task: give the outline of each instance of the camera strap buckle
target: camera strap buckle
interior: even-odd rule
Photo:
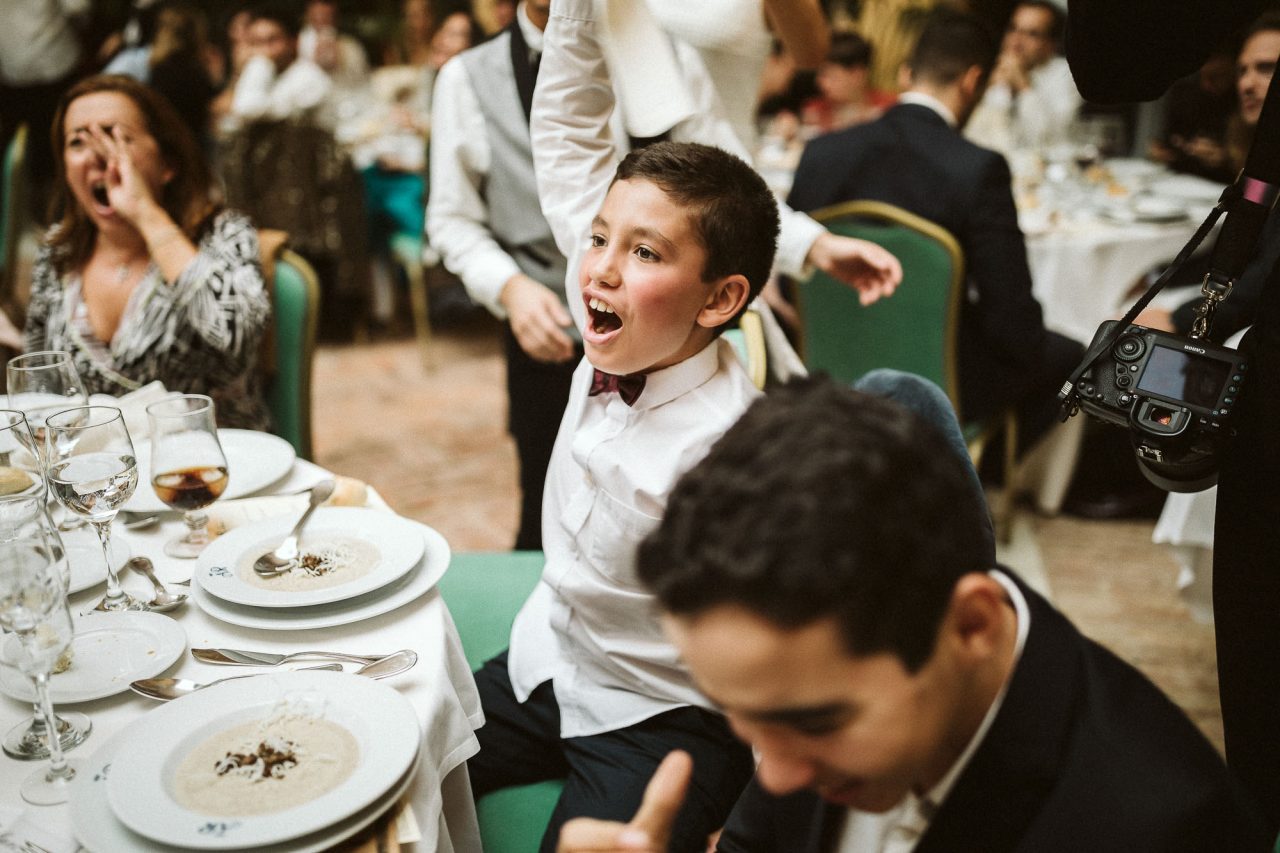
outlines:
[[[1205,278],[1202,284],[1201,293],[1204,298],[1195,308],[1195,317],[1189,337],[1195,339],[1207,339],[1213,320],[1218,305],[1229,296],[1233,288],[1233,282],[1229,280],[1223,280],[1210,273]]]

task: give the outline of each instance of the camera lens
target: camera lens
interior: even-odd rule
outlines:
[[[1114,353],[1116,358],[1123,361],[1134,361],[1141,357],[1145,350],[1145,342],[1140,338],[1133,335],[1124,335],[1116,344],[1114,348]]]

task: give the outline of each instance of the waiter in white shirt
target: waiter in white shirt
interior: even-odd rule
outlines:
[[[540,208],[534,177],[528,120],[551,0],[529,0],[518,5],[515,21],[494,39],[468,50],[442,68],[436,81],[433,105],[430,186],[426,224],[429,241],[442,254],[446,267],[460,277],[471,298],[508,323],[505,336],[510,431],[518,450],[522,494],[521,521],[515,544],[516,550],[540,550],[543,482],[575,368],[582,355],[580,336],[567,310],[565,296],[566,264]]]

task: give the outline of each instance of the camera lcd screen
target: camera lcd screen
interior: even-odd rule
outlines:
[[[1137,389],[1210,410],[1217,403],[1231,367],[1229,362],[1187,353],[1183,351],[1157,345],[1152,350]]]

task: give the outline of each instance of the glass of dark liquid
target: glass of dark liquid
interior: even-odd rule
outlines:
[[[218,439],[214,403],[208,396],[188,394],[155,403],[146,408],[151,432],[151,485],[162,502],[183,513],[188,530],[184,536],[166,543],[164,550],[167,555],[178,558],[196,558],[209,542],[207,533],[208,515],[203,510],[223,494],[229,481],[227,461]]]

